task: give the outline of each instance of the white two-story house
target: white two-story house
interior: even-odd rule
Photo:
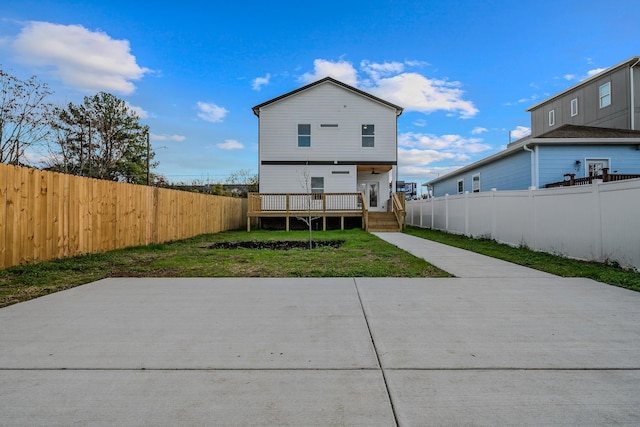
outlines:
[[[404,110],[398,106],[334,79],[327,77],[255,106],[251,109],[259,119],[259,193],[361,193],[365,195],[366,204],[369,211],[390,211],[390,199],[397,176],[397,119]]]

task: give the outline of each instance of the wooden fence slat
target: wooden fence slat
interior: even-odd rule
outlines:
[[[7,239],[6,235],[7,229],[8,202],[7,193],[8,179],[7,177],[9,170],[8,168],[0,168],[0,244],[0,269],[4,269],[8,265],[5,259],[7,253],[6,248]]]
[[[31,262],[67,257],[136,245],[143,245],[187,238],[199,234],[242,228],[246,223],[246,200],[99,180],[9,165],[0,163],[0,268]]]

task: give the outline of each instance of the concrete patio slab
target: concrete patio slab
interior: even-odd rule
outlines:
[[[640,371],[581,370],[577,371],[547,370],[438,370],[434,371],[392,370],[385,373],[394,404],[399,426],[439,426],[637,426],[640,420],[640,408],[638,395],[640,379]]]
[[[108,279],[0,309],[0,425],[25,426],[78,425],[456,425],[640,425],[640,294],[585,279],[568,279],[547,275],[532,278],[526,268],[521,277],[410,279],[406,278],[240,279],[211,278],[185,279]]]
[[[409,279],[357,278],[357,283],[363,305],[383,369],[599,369],[640,369],[640,294],[587,279],[435,279]]]
[[[348,278],[338,279],[173,279],[167,278],[139,279],[124,278],[103,280],[0,310],[0,367],[15,369],[49,368],[54,369],[211,369],[321,369],[378,368],[377,361],[353,280]]]
[[[7,426],[66,426],[75,425],[94,426],[305,426],[394,426],[394,417],[381,373],[370,370],[235,370],[231,371],[167,370],[124,371],[120,370],[65,370],[8,371],[0,371],[0,424]]]

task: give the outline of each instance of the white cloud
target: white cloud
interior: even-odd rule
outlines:
[[[531,103],[535,101],[539,98],[539,95],[535,94],[527,98],[521,98],[514,102],[508,102],[504,104],[507,106],[512,106],[521,104],[526,103]]]
[[[170,141],[181,142],[187,139],[185,136],[173,134],[174,135],[161,134],[163,135],[153,134],[154,133],[150,134],[150,139],[154,141]]]
[[[352,86],[357,86],[358,82],[356,70],[351,63],[341,60],[334,62],[322,59],[316,59],[314,62],[314,72],[303,74],[300,79],[305,83],[311,83],[326,77],[331,77]]]
[[[483,142],[482,138],[466,138],[460,135],[434,135],[408,132],[398,135],[398,155],[399,173],[404,179],[423,180],[436,177],[455,169],[461,166],[454,166],[442,167],[429,165],[443,161],[454,162],[458,165],[466,164],[471,160],[473,155],[493,148]]]
[[[589,70],[588,70],[586,74],[582,75],[572,74],[566,74],[564,77],[565,80],[570,81],[574,81],[579,82],[591,77],[605,70],[607,68],[597,68]]]
[[[487,132],[488,132],[488,129],[483,127],[475,127],[471,132],[472,134],[477,135]]]
[[[363,60],[360,64],[361,69],[371,77],[375,81],[385,76],[395,75],[403,72],[405,67],[405,63],[396,62],[374,63],[367,60]]]
[[[598,68],[594,69],[587,71],[587,76],[580,80],[584,80],[584,78],[587,78],[595,75],[598,74],[606,69],[607,68]]]
[[[213,103],[197,102],[198,113],[198,117],[206,121],[214,123],[222,122],[228,112],[224,107],[221,107]]]
[[[367,89],[373,94],[393,103],[401,106],[408,110],[421,112],[428,114],[437,111],[445,111],[458,114],[462,118],[470,118],[477,114],[478,110],[472,102],[463,99],[463,92],[460,88],[461,84],[438,79],[430,79],[418,73],[403,73],[392,77],[382,78],[376,81],[374,86]]]
[[[414,61],[377,63],[366,60],[360,62],[360,71],[368,77],[364,79],[359,79],[358,70],[351,63],[342,59],[334,62],[323,59],[315,59],[313,72],[303,74],[299,79],[305,83],[310,83],[329,76],[355,87],[359,87],[372,94],[402,107],[407,111],[417,111],[427,114],[439,111],[445,111],[463,118],[471,118],[477,114],[478,110],[472,102],[464,99],[464,92],[461,88],[461,82],[438,79],[432,79],[418,73],[405,71],[407,67],[424,65],[425,63]]]
[[[413,166],[399,167],[399,176],[403,177],[403,179],[417,182],[419,186],[429,181],[454,171],[462,167],[464,165],[454,165],[456,166],[438,167],[421,167]],[[425,193],[426,189],[423,188],[422,192]]]
[[[224,150],[228,150],[243,149],[244,145],[239,142],[235,140],[225,140],[225,142],[223,143],[216,144],[216,147]]]
[[[129,42],[125,40],[115,40],[105,33],[98,31],[91,31],[80,25],[63,25],[44,22],[33,21],[27,23],[13,41],[13,48],[19,61],[29,65],[42,66],[48,69],[65,84],[85,92],[105,91],[131,95],[135,89],[133,82],[141,78],[151,70],[137,65],[135,56],[131,55]]]
[[[529,127],[521,126],[517,126],[516,129],[510,131],[510,135],[512,139],[512,140],[516,140],[522,138],[531,134],[531,130]]]
[[[482,138],[466,138],[460,135],[449,134],[447,135],[437,135],[408,132],[399,135],[398,142],[399,146],[404,147],[431,150],[443,150],[459,154],[466,153],[479,153],[491,149],[490,145],[484,144]]]
[[[398,148],[398,162],[403,166],[418,166],[425,165],[444,160],[451,160],[457,158],[456,154],[437,150],[428,150],[412,148],[413,149]]]
[[[137,106],[134,106],[125,101],[125,104],[128,109],[134,113],[141,119],[145,119],[149,117],[149,116],[148,112],[141,107]]]
[[[271,75],[272,74],[268,73],[263,77],[259,77],[255,78],[252,82],[252,89],[256,91],[260,91],[261,87],[265,85],[268,85],[270,81]]]

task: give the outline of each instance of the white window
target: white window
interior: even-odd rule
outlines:
[[[298,147],[311,147],[311,124],[298,124]]]
[[[324,193],[324,177],[311,177],[311,192],[314,193]]]
[[[373,124],[363,124],[362,127],[362,147],[374,147],[374,142],[375,144],[374,137],[374,131],[375,129]]]
[[[457,193],[459,194],[463,194],[464,192],[464,181],[465,180],[461,179],[457,181]]]
[[[609,168],[609,159],[586,159],[585,165],[585,170],[586,176],[598,176],[602,175],[602,170],[605,168]]]
[[[480,192],[480,174],[474,174],[472,178],[472,192],[475,193]]]
[[[549,110],[549,126],[554,126],[555,124],[555,110],[551,110],[550,112]]]
[[[608,107],[611,103],[611,83],[609,82],[604,84],[599,87],[599,102],[600,108]]]
[[[578,98],[575,98],[571,100],[570,108],[571,106],[571,116],[573,117],[578,115]]]

